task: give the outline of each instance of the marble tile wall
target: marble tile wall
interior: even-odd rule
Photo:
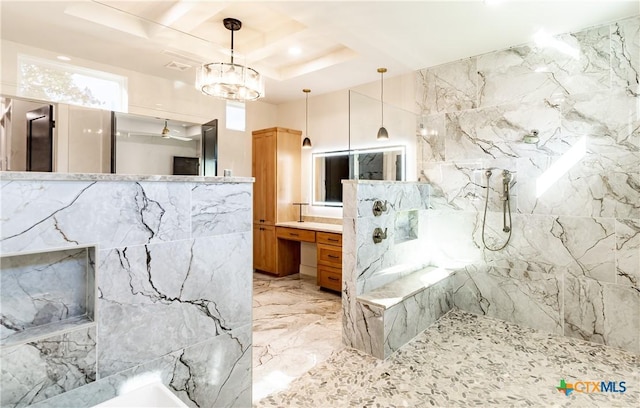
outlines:
[[[23,180],[4,173],[0,182],[2,201],[0,205],[1,232],[0,249],[3,253],[27,252],[96,245],[97,315],[93,328],[67,329],[67,333],[0,349],[1,367],[2,407],[18,407],[34,405],[40,407],[90,406],[116,396],[122,386],[154,377],[161,380],[189,406],[249,406],[251,402],[251,332],[252,238],[251,232],[252,186],[250,182],[117,181],[67,180]]]
[[[547,331],[606,344],[640,354],[640,75],[640,15],[606,25],[553,37],[563,48],[545,48],[532,42],[417,72],[417,100],[428,135],[418,137],[418,175],[431,185],[430,209],[426,215],[432,264],[456,269],[453,293],[455,307]],[[501,251],[486,250],[483,244],[483,215],[487,188],[486,169],[494,169],[489,188],[485,241],[492,249],[503,244],[509,235],[502,232],[501,169],[512,172],[510,201],[513,227],[509,244]],[[540,131],[537,144],[525,144],[522,139],[533,129]]]
[[[430,261],[430,254],[428,250],[428,229],[429,185],[423,183],[360,181],[343,181],[344,208],[343,239],[343,342],[349,346],[384,359],[416,335],[421,330],[451,308],[451,303],[446,293],[450,292],[448,281],[412,296],[389,309],[357,301],[359,296],[398,280],[428,265]],[[372,211],[374,202],[380,199],[387,200],[387,210],[378,217]],[[372,236],[376,227],[387,231],[387,236],[379,243],[374,243]]]

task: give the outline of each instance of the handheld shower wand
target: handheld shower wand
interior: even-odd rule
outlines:
[[[488,169],[485,173],[487,180],[487,190],[485,200],[485,204],[482,229],[482,241],[485,248],[491,251],[498,251],[504,249],[509,242],[512,234],[512,224],[509,194],[511,176],[509,170],[503,170],[502,174],[503,178],[502,180],[503,192],[500,198],[503,203],[503,227],[502,231],[509,234],[505,243],[501,246],[497,248],[490,248],[485,241],[485,229],[490,187],[490,179],[492,175],[492,171]],[[508,215],[508,224],[507,221],[507,213]]]

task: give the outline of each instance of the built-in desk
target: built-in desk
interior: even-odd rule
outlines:
[[[316,243],[317,253],[317,286],[341,292],[342,288],[342,225],[336,224],[309,222],[284,222],[276,224],[276,235],[278,243],[278,256],[279,274],[285,275],[299,272],[300,262],[300,242]]]

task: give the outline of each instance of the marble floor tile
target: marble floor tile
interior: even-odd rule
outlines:
[[[636,407],[640,401],[640,356],[601,345],[540,332],[488,317],[453,310],[386,360],[379,360],[347,348],[338,351],[327,360],[291,383],[287,390],[267,397],[254,404],[254,408],[277,407],[466,407],[472,406],[525,407],[559,406],[568,407]],[[621,381],[625,381],[626,392],[572,392],[568,395],[557,390],[563,378],[567,384],[586,382],[616,381],[618,390]]]
[[[272,393],[286,389],[291,382],[330,357],[333,353],[343,349],[341,338],[341,298],[339,294],[317,289],[315,278],[297,274],[281,278],[277,278],[254,272],[253,317],[253,400],[257,401]]]

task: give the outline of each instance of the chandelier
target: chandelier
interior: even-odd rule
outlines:
[[[223,21],[224,27],[231,31],[231,56],[230,63],[222,62],[207,63],[199,67],[196,78],[196,88],[205,94],[216,97],[228,100],[241,101],[249,101],[264,97],[264,81],[260,73],[253,69],[239,64],[234,63],[234,31],[238,31],[242,26],[241,21],[233,18],[225,18]]]

